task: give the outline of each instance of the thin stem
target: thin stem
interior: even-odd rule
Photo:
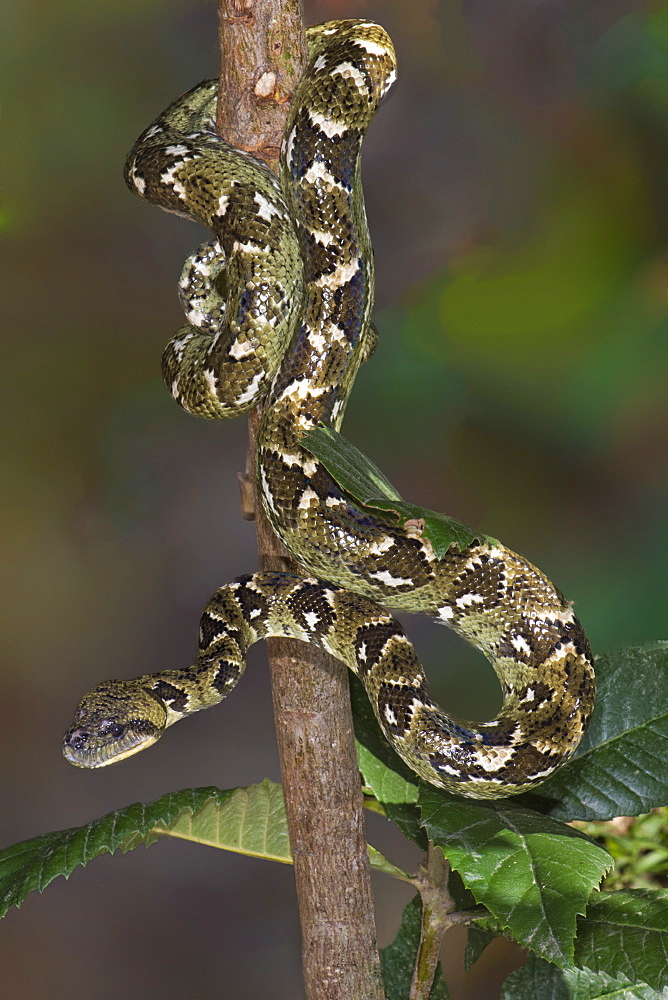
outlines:
[[[268,644],[277,737],[302,932],[302,952],[306,1000],[384,1000],[377,946],[365,833],[362,795],[357,765],[346,667],[313,647],[294,640],[272,639]],[[221,49],[220,133],[229,141],[264,158],[272,166],[276,165],[289,99],[302,72],[305,59],[304,37],[298,0],[219,0]],[[257,410],[249,417],[249,445],[246,474],[242,478],[244,516],[255,515],[260,569],[300,571],[273,534],[255,494],[255,437],[260,416]]]
[[[455,922],[451,919],[455,905],[448,890],[449,863],[445,858],[442,850],[429,841],[426,864],[422,871],[418,887],[421,896],[422,910],[421,938],[409,996],[409,1000],[428,1000],[430,995],[445,931]]]

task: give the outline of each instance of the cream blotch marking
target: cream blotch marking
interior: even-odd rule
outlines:
[[[524,637],[520,635],[514,635],[510,640],[512,645],[520,654],[531,655],[531,648]]]
[[[355,259],[350,262],[338,265],[333,274],[325,274],[316,279],[315,284],[321,287],[326,287],[337,288],[344,284],[348,283],[351,279],[360,269],[360,264],[359,260]]]
[[[173,192],[184,202],[187,200],[187,193],[185,188],[181,182],[176,179],[176,173],[183,164],[178,163],[173,165],[170,169],[161,174],[161,182],[166,186],[170,187]]]
[[[338,121],[331,117],[311,109],[309,114],[312,124],[322,131],[328,138],[341,137],[348,129],[348,123],[344,120]]]
[[[316,187],[320,184],[331,189],[336,189],[340,191],[347,191],[346,186],[331,173],[324,162],[320,160],[315,160],[309,167],[303,176],[305,182]]]
[[[258,206],[258,215],[266,221],[271,222],[272,218],[282,215],[282,211],[272,204],[260,193],[256,192],[254,199]]]
[[[352,62],[344,62],[334,67],[330,71],[332,75],[340,75],[351,80],[356,84],[360,91],[368,91],[368,84],[365,76]]]
[[[244,357],[251,355],[255,352],[257,345],[254,341],[241,341],[237,339],[232,344],[229,349],[229,355],[238,360]]]
[[[188,154],[192,152],[189,147],[185,145],[181,144],[166,146],[164,151],[166,155],[175,155]],[[179,161],[178,165],[182,165],[182,161]]]
[[[393,576],[388,570],[384,570],[374,573],[370,573],[369,576],[374,579],[391,587],[406,586],[412,584],[413,581],[409,578]]]
[[[253,378],[246,389],[238,398],[239,404],[243,404],[256,398],[263,383],[267,377],[267,373],[264,371],[259,371]]]

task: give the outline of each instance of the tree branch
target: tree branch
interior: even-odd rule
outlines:
[[[276,728],[300,916],[306,1000],[384,1000],[377,948],[360,781],[357,764],[346,669],[339,661],[297,640],[273,639],[268,643]],[[219,104],[219,132],[229,141],[262,157],[272,168],[276,166],[289,100],[305,65],[305,43],[298,0],[220,0],[221,86]],[[271,530],[255,493],[255,436],[259,420],[257,409],[249,417],[249,445],[246,476],[242,477],[244,514],[250,518],[255,510],[260,569],[300,572]]]
[[[409,996],[411,1000],[429,1000],[444,935],[451,924],[449,918],[455,908],[448,891],[449,862],[444,857],[442,849],[429,841],[426,864],[418,884],[422,905],[421,938]]]
[[[306,43],[298,0],[219,0],[220,81],[218,109],[218,130],[231,144],[253,153],[275,168],[279,156],[281,139],[290,99],[301,76],[306,62]]]

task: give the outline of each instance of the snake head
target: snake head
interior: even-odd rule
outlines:
[[[71,726],[63,739],[63,753],[66,759],[75,766],[87,768],[98,768],[128,757],[153,744],[162,734],[166,725],[166,710],[160,699],[142,684],[141,679],[132,681],[107,681],[97,686],[85,695],[77,709]]]

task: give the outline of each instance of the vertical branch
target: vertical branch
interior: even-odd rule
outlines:
[[[281,139],[291,96],[302,74],[306,61],[306,44],[299,0],[219,0],[220,80],[218,110],[218,132],[232,144],[256,155],[274,169],[279,158]]]
[[[296,640],[274,639],[268,643],[277,737],[301,924],[304,979],[306,1000],[384,1000],[378,956],[361,792],[355,748],[346,668],[337,660]],[[298,0],[220,0],[221,85],[219,103],[219,132],[229,141],[263,158],[271,167],[276,165],[289,101],[305,64],[305,41]],[[250,415],[247,472],[242,481],[246,517],[255,514],[260,569],[300,572],[269,527],[255,492],[255,436],[260,416],[256,410]]]
[[[449,918],[455,907],[448,890],[449,862],[445,858],[442,850],[430,841],[428,847],[427,860],[418,883],[422,906],[421,935],[417,958],[413,974],[409,1000],[429,1000],[438,962],[444,934],[451,924]]]

